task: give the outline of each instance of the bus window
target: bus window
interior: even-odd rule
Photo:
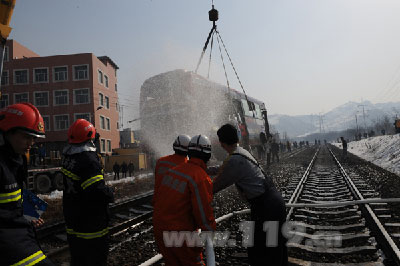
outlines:
[[[241,102],[242,102],[242,106],[244,113],[245,116],[253,116],[253,112],[251,111],[250,110],[248,103],[249,102],[244,99],[242,99]]]
[[[263,119],[260,107],[261,106],[257,104],[253,104],[255,105],[256,118],[261,119]]]

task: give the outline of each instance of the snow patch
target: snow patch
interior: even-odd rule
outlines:
[[[348,143],[348,152],[349,152],[377,165],[378,166],[398,175],[400,175],[400,133],[395,135],[389,135],[373,137],[365,139],[358,141],[353,141]],[[334,143],[334,145],[340,148],[342,147],[341,143]]]

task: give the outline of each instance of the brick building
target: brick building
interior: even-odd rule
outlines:
[[[56,150],[62,150],[67,138],[67,131],[69,127],[76,119],[83,118],[92,122],[100,136],[100,152],[111,154],[113,148],[119,148],[119,113],[117,87],[117,74],[118,66],[107,56],[98,57],[91,53],[48,56],[42,57],[20,44],[14,40],[8,40],[6,45],[1,83],[2,96],[0,102],[0,108],[19,102],[30,102],[38,108],[43,116],[45,124],[46,137],[45,141],[47,151]]]

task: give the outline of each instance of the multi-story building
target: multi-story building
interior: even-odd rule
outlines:
[[[45,124],[47,150],[61,150],[67,139],[67,131],[69,127],[76,119],[83,118],[92,122],[100,136],[99,146],[100,152],[111,154],[112,149],[119,147],[120,138],[119,133],[119,113],[117,87],[117,74],[118,66],[107,56],[98,57],[91,53],[64,55],[46,56],[42,57],[20,44],[14,40],[8,40],[6,45],[1,85],[2,96],[0,102],[0,108],[19,102],[29,102],[35,105],[43,116]]]

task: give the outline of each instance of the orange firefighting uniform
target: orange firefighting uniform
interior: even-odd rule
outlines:
[[[167,171],[181,164],[182,163],[186,163],[187,161],[187,156],[182,155],[178,154],[174,154],[166,156],[165,156],[158,159],[155,168],[155,172],[154,174],[155,178],[154,193],[152,203],[153,201],[153,206],[156,199],[158,196],[158,189],[160,185],[162,178]]]
[[[186,163],[181,164],[165,173],[158,188],[158,197],[154,204],[154,212],[153,217],[154,231],[156,242],[165,260],[167,266],[175,266],[180,265],[184,266],[199,265],[204,265],[202,261],[202,247],[189,247],[185,244],[180,247],[166,247],[163,237],[163,232],[180,231],[196,232],[199,228],[203,231],[215,231],[216,225],[211,205],[212,199],[212,181],[205,171],[206,165],[203,160],[196,158],[192,158]]]

